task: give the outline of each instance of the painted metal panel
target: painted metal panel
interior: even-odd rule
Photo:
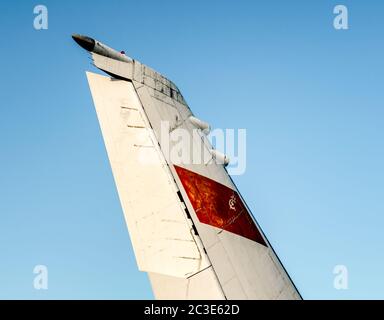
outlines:
[[[225,297],[221,289],[214,271],[212,267],[210,267],[186,279],[179,278],[163,275],[161,274],[149,273],[149,277],[151,282],[154,294],[156,299],[166,299],[205,300],[223,300]]]
[[[169,131],[167,137],[162,137],[161,126],[162,121],[167,121],[175,127],[183,128],[191,132],[195,128],[188,118],[192,114],[177,88],[171,81],[169,85],[173,90],[170,97],[164,98],[160,86],[156,86],[156,81],[163,76],[150,69],[134,60],[132,75],[127,71],[118,70],[119,74],[124,74],[131,78],[135,90],[143,108],[142,112],[148,121],[147,128],[150,126],[154,129],[153,144],[156,148],[157,142],[161,145],[157,154],[162,153],[162,164],[167,163],[169,167],[167,174],[171,173],[180,191],[198,233],[208,257],[227,298],[234,299],[300,299],[300,296],[272,249],[264,237],[265,243],[252,237],[234,231],[216,224],[209,225],[201,221],[191,198],[175,168],[175,165],[200,175],[202,179],[206,178],[216,182],[227,188],[232,189],[234,194],[239,194],[223,165],[215,164],[210,158],[208,162],[201,164],[194,164],[192,159],[187,163],[180,163],[170,160],[167,148],[163,143],[170,143],[168,150],[176,144],[169,139]],[[192,135],[194,140],[199,139],[204,141],[204,149],[213,148],[204,137],[197,137]],[[156,80],[154,84],[146,85],[143,79],[145,75]],[[145,187],[143,183],[136,179],[138,187]],[[160,211],[164,204],[160,202]],[[229,264],[232,268],[225,268],[225,266]],[[107,62],[103,64],[108,69]],[[121,69],[128,68],[121,65]],[[129,159],[124,160],[129,164]],[[255,223],[255,228],[260,231]],[[154,170],[151,174],[157,174]],[[219,210],[215,211],[219,213],[223,211]],[[170,176],[165,176],[170,180]],[[204,214],[209,215],[209,211]],[[199,240],[194,242],[199,244]]]
[[[109,58],[92,52],[92,56],[93,60],[95,66],[109,73],[123,78],[130,79],[132,78],[133,74],[133,62],[124,62],[112,59]]]
[[[138,264],[140,270],[155,273],[176,277],[187,278],[209,267],[210,263],[199,241],[195,239],[190,219],[186,215],[184,207],[177,195],[177,188],[152,132],[141,104],[131,82],[116,80],[91,73],[87,73],[89,83],[114,177]]]
[[[160,144],[164,155],[170,166],[171,171],[179,187],[197,230],[227,298],[238,299],[277,299],[281,298],[288,299],[301,299],[299,294],[259,229],[252,219],[237,190],[223,165],[217,164],[212,161],[204,164],[193,164],[193,159],[189,159],[189,163],[178,163],[169,158],[167,148],[171,148],[176,144],[168,137],[162,137],[161,126],[162,121],[174,121],[167,109],[174,108],[151,96],[149,88],[139,85],[134,81],[135,86],[151,125]],[[187,186],[191,181],[190,177],[183,182],[177,170],[178,167],[200,176],[200,181],[212,181],[217,183],[221,186],[215,197],[206,196],[205,200],[197,199],[204,204],[196,207],[195,200],[189,191]],[[229,199],[220,198],[220,194],[224,197],[226,193],[234,195],[234,201],[242,204],[241,209],[244,213],[241,226],[236,225],[234,229],[224,227],[218,223],[211,223],[210,227],[206,227],[208,219],[217,220],[221,218],[228,221],[235,216],[219,216],[231,209],[224,209],[226,204],[230,207]],[[187,120],[177,126],[191,132],[195,127]],[[204,138],[205,149],[211,149],[212,145]],[[196,210],[203,210],[207,220],[202,219],[202,213]],[[251,224],[247,231],[238,231]],[[194,140],[202,137],[197,137],[191,134]],[[234,271],[230,278],[231,270],[231,265]],[[216,216],[212,216],[212,212],[217,212]],[[215,210],[209,210],[210,205]],[[166,148],[165,143],[171,144]],[[224,194],[222,190],[229,190]],[[184,106],[184,110],[190,110]],[[201,184],[199,188],[205,188]]]

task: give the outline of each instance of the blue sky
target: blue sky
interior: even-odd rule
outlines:
[[[0,298],[53,299],[151,299],[153,295],[146,275],[138,272],[113,180],[85,75],[86,70],[94,70],[86,53],[73,42],[70,35],[76,33],[90,35],[152,67],[172,79],[179,87],[195,114],[215,127],[247,129],[247,169],[245,175],[233,178],[304,298],[319,299],[384,298],[384,232],[384,170],[383,82],[384,62],[384,5],[379,1],[136,1],[5,1],[0,2],[0,23],[2,74],[0,81]],[[350,30],[336,31],[333,27],[333,7],[342,3],[349,8]],[[38,4],[47,5],[49,14],[49,29],[38,31],[33,28],[33,7]],[[47,265],[49,273],[49,290],[33,289],[33,267],[39,264]],[[345,265],[349,272],[349,290],[336,290],[333,286],[333,267],[339,264]]]

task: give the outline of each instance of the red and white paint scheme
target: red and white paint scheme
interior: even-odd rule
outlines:
[[[87,72],[87,76],[111,166],[139,269],[148,273],[155,297],[159,299],[301,299],[300,295],[261,230],[252,216],[227,172],[225,165],[214,161],[214,152],[209,160],[198,165],[190,161],[177,162],[170,159],[167,151],[176,143],[164,135],[161,124],[165,122],[169,124],[168,136],[178,127],[191,132],[196,129],[200,134],[191,136],[211,152],[212,147],[205,135],[206,124],[194,117],[177,87],[170,81],[150,68],[88,37],[73,35],[74,40],[91,53],[95,67],[109,74],[109,77]],[[192,147],[201,145],[192,143]]]

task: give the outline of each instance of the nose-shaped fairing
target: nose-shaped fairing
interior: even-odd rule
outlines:
[[[78,34],[73,34],[72,36],[73,40],[83,48],[88,51],[92,52],[94,50],[95,46],[95,40],[89,37],[80,35]]]
[[[81,47],[90,52],[93,53],[106,57],[116,60],[124,62],[131,62],[130,58],[126,56],[124,52],[120,52],[90,37],[77,34],[73,34],[72,37],[76,43],[80,45]]]

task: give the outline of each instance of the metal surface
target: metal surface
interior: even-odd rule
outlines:
[[[148,272],[157,298],[192,299],[221,299],[301,299],[300,295],[263,234],[257,225],[223,165],[214,161],[215,154],[201,127],[197,135],[191,133],[199,126],[178,88],[170,81],[150,68],[132,59],[125,61],[91,51],[95,66],[118,80],[87,73],[88,78],[124,213],[140,270]],[[199,164],[193,164],[193,158],[186,162],[169,158],[169,150],[177,144],[168,137],[177,128],[187,130],[193,138],[193,149],[200,142],[209,155],[209,161]],[[163,122],[168,122],[169,130],[164,131]]]

